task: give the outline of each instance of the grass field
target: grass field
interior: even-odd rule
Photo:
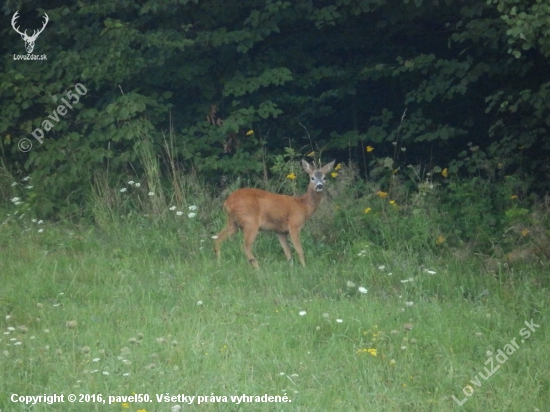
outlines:
[[[463,253],[421,254],[404,247],[395,251],[365,242],[363,251],[337,250],[315,242],[306,225],[302,235],[308,268],[287,264],[275,235],[260,235],[254,249],[261,268],[255,271],[246,261],[241,248],[242,235],[223,244],[221,265],[215,262],[210,236],[223,225],[221,214],[211,234],[203,229],[184,233],[176,227],[123,222],[107,230],[96,227],[12,222],[0,226],[0,328],[0,411],[175,411],[180,410],[233,411],[281,410],[288,411],[546,411],[550,402],[550,348],[547,263],[540,262],[514,267]],[[21,396],[31,396],[64,394],[64,403],[25,405]],[[166,398],[179,395],[194,396],[192,405],[189,398]],[[68,394],[78,395],[75,403],[68,402]]]

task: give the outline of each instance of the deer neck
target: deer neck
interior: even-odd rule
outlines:
[[[299,198],[304,205],[306,209],[307,216],[308,218],[315,212],[319,205],[323,197],[323,192],[317,192],[312,186],[308,186],[308,190],[304,195]]]

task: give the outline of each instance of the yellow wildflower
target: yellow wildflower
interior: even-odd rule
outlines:
[[[340,170],[341,169],[341,165],[340,163],[336,165],[334,169],[336,171]]]
[[[444,178],[447,178],[448,176],[448,169],[446,168],[444,168],[441,173]]]
[[[446,239],[442,236],[439,236],[436,241],[436,244],[439,245],[443,244],[444,243]]]
[[[528,229],[524,229],[521,231],[521,235],[524,237],[526,236],[531,232]]]
[[[358,349],[356,352],[356,354],[361,354],[368,353],[372,355],[373,356],[377,356],[377,349],[373,348],[361,348],[363,349]]]
[[[391,205],[395,205],[396,204],[395,200],[390,200],[389,202]]]
[[[336,178],[338,174],[339,173],[333,172],[332,171],[331,176],[334,178]]]
[[[370,213],[372,209],[369,207],[367,207],[364,211],[365,215],[366,214]]]
[[[396,363],[395,359],[391,359],[390,361],[390,365],[393,366],[397,365],[396,364]]]
[[[388,194],[387,192],[379,191],[376,194],[381,198],[385,198],[389,195]]]
[[[127,402],[121,404],[122,408],[127,409],[130,407],[129,403],[125,403]]]
[[[517,195],[513,195],[509,198],[513,200],[515,199],[518,199],[518,196]]]
[[[367,146],[366,148],[366,152],[370,153],[371,152],[375,149],[371,146]]]
[[[291,173],[286,176],[287,178],[292,180],[296,179],[297,176],[296,175],[293,171],[292,173]]]
[[[312,157],[314,157],[316,153],[315,151],[311,151],[311,152],[305,155],[308,157],[314,158]]]
[[[246,134],[246,136],[249,136],[254,134],[254,131],[253,130],[249,130]]]

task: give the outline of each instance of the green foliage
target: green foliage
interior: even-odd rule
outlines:
[[[394,170],[412,164],[447,164],[451,172],[467,176],[476,165],[464,167],[474,156],[456,157],[457,149],[469,142],[482,154],[502,165],[507,174],[517,174],[528,181],[528,189],[541,193],[549,188],[543,174],[550,150],[548,141],[550,85],[545,75],[550,55],[548,28],[549,5],[542,1],[513,0],[412,2],[399,0],[335,1],[319,5],[306,1],[255,1],[228,4],[173,0],[163,2],[63,5],[46,9],[52,23],[38,38],[36,53],[45,53],[49,60],[27,63],[10,57],[22,46],[20,37],[9,26],[3,30],[7,41],[0,47],[7,63],[0,76],[0,137],[4,166],[13,176],[33,175],[38,195],[31,205],[39,214],[80,215],[96,172],[107,169],[120,179],[132,170],[145,171],[135,151],[135,144],[144,134],[151,138],[153,155],[163,160],[163,134],[168,130],[173,138],[173,163],[186,170],[195,170],[213,183],[223,175],[265,179],[273,157],[284,154],[285,147],[324,149],[323,156],[339,158],[345,155],[352,161],[366,166],[365,148],[376,143],[379,158],[392,158]],[[89,92],[48,130],[41,145],[31,135],[58,106],[78,82],[86,86]],[[30,2],[21,10],[23,27],[32,24],[38,3]],[[22,137],[35,143],[30,153],[21,153],[16,145]],[[167,163],[161,160],[158,167],[161,177],[167,174]],[[395,150],[408,149],[397,159]]]

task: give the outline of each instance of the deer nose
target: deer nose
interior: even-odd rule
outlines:
[[[316,190],[318,191],[322,191],[323,189],[323,185],[322,183],[318,183],[316,186]]]

